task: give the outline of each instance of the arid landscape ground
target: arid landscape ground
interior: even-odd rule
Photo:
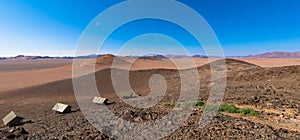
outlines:
[[[257,112],[257,115],[246,115],[236,112],[231,112],[221,111],[212,119],[208,125],[203,128],[198,128],[198,122],[204,107],[200,105],[195,107],[194,112],[176,131],[162,139],[296,139],[300,139],[300,58],[242,58],[240,59],[226,59],[227,75],[225,95],[222,104],[229,104],[241,109],[244,108]],[[0,118],[2,118],[12,110],[20,114],[25,118],[26,122],[20,126],[10,127],[0,124],[0,139],[111,139],[103,134],[91,125],[83,115],[78,106],[74,93],[72,82],[72,61],[68,60],[58,60],[39,62],[31,62],[34,60],[23,60],[19,65],[9,60],[0,60]],[[98,88],[102,97],[108,98],[110,102],[116,102],[107,106],[115,115],[127,120],[134,122],[141,123],[152,121],[159,119],[175,108],[172,104],[180,102],[178,99],[180,92],[180,77],[178,71],[173,63],[167,59],[137,59],[132,66],[130,70],[130,83],[133,90],[141,96],[146,96],[150,93],[149,78],[154,74],[159,74],[163,75],[167,83],[167,88],[164,98],[156,105],[147,109],[141,109],[132,107],[121,101],[116,94],[112,85],[110,65],[111,66],[113,59],[123,62],[130,62],[134,59],[125,57],[117,58],[111,55],[107,55],[97,59],[96,64],[96,71],[95,75]],[[207,59],[201,58],[194,58],[200,78],[200,94],[199,98],[205,103],[207,101],[211,85],[211,69]],[[58,102],[68,104],[72,106],[72,112],[65,114],[59,114],[52,111],[52,107]],[[91,65],[92,61],[83,60],[82,67]],[[183,58],[177,58],[182,62],[187,61]],[[118,68],[122,71],[122,65]]]

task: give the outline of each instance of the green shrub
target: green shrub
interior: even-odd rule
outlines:
[[[219,118],[224,118],[224,115],[219,113],[217,116]]]
[[[253,109],[247,108],[238,108],[233,104],[223,104],[219,106],[215,105],[213,105],[205,104],[201,99],[197,99],[196,101],[187,102],[185,103],[186,105],[195,106],[202,106],[202,110],[205,111],[216,111],[221,112],[234,113],[238,113],[242,115],[249,116],[259,116],[259,113]],[[179,106],[179,104],[178,102],[175,102],[171,103],[164,103],[164,106],[167,107],[172,107]],[[223,116],[222,114],[218,114],[218,115],[221,119]]]
[[[164,106],[167,107],[172,107],[179,106],[179,103],[175,102],[171,103],[164,103]]]
[[[200,99],[198,99],[195,101],[187,102],[186,105],[193,106],[202,106],[206,104]]]
[[[238,110],[238,113],[243,115],[250,116],[258,116],[258,112],[255,111],[255,110],[248,108],[242,108]]]
[[[239,113],[239,110],[235,105],[231,104],[222,104],[224,105],[220,105],[218,111],[222,112],[233,113]]]
[[[221,112],[234,113],[238,113],[242,115],[249,116],[257,116],[259,115],[258,112],[255,111],[255,110],[248,108],[237,108],[235,105],[231,104],[222,104],[224,105],[220,105],[219,109],[217,110]]]

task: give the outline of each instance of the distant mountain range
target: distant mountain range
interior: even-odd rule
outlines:
[[[286,52],[269,52],[261,54],[247,56],[245,57],[256,58],[300,58],[300,52],[292,52],[294,53]]]
[[[11,60],[29,60],[44,59],[71,59],[74,57],[67,57],[69,56],[63,57],[58,57],[42,56],[31,56],[21,55],[17,55],[19,56],[11,57],[0,57],[0,60],[8,59]]]
[[[105,56],[105,54],[101,55],[92,54],[92,55],[83,56],[73,57],[66,56],[64,57],[58,57],[40,56],[32,56],[20,55],[13,57],[0,57],[0,60],[8,59],[11,60],[27,60],[46,59],[71,59],[76,58],[80,59],[97,58],[104,56]],[[245,56],[231,56],[227,58],[300,58],[300,52],[268,52],[266,53],[253,55]],[[183,55],[164,55],[155,54],[151,55],[148,55],[140,57],[138,58],[147,59],[154,59],[173,58],[208,58],[208,56],[204,55],[195,55],[191,56]],[[134,58],[139,56],[126,56],[128,57],[132,57]]]

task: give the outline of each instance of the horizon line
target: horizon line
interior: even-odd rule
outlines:
[[[107,55],[112,54],[110,55],[125,57],[142,57],[138,55],[117,55],[113,53],[103,53],[101,54],[91,54],[78,56],[72,55],[38,55],[22,54],[11,56],[0,56],[0,58],[9,58],[24,57],[41,57],[48,58],[46,57],[53,58],[63,58],[86,57],[100,56]],[[300,51],[291,52],[287,51],[271,51],[273,52],[268,51],[268,52],[254,54],[242,55],[231,55],[225,56],[224,54],[224,57],[247,57],[252,56],[265,54],[272,53],[289,53],[291,54],[296,53],[300,53]],[[151,55],[142,55],[145,56],[159,56],[157,55],[166,56],[181,56],[192,57],[194,56],[213,57],[215,56],[210,56],[203,54],[186,55],[182,54],[168,54],[164,55],[160,54],[155,54]]]

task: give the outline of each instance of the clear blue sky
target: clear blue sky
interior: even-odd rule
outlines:
[[[21,54],[30,55],[72,56],[82,32],[92,19],[104,10],[122,1],[119,0],[91,0],[87,1],[81,0],[0,0],[0,56],[13,56]],[[275,51],[284,51],[291,52],[300,51],[300,0],[178,0],[194,9],[202,15],[212,27],[219,39],[226,56],[232,56],[254,54]],[[158,33],[167,34],[175,38],[189,49],[194,54],[202,54],[203,53],[199,48],[198,44],[191,39],[191,36],[183,30],[172,24],[164,21],[145,19],[134,23],[130,23],[119,29],[112,35],[108,44],[113,46],[105,47],[101,53],[107,53],[112,52],[129,39],[139,34],[150,33]]]

